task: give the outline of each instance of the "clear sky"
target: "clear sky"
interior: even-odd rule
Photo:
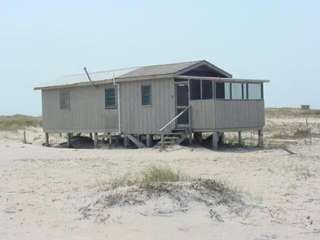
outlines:
[[[32,89],[35,85],[53,80],[62,75],[81,72],[84,66],[93,71],[143,65],[205,59],[213,63],[240,78],[259,78],[272,80],[265,88],[266,106],[298,106],[302,104],[310,104],[315,108],[320,108],[320,0],[275,0],[201,1],[175,0],[147,1],[137,0],[105,1],[57,0],[53,1],[33,0],[0,0],[0,79],[1,83],[0,102],[0,115],[19,113],[37,115],[41,115],[41,98],[39,92]]]

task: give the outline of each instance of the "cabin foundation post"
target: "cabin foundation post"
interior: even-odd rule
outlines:
[[[45,132],[45,146],[49,146],[49,133],[47,132]]]
[[[219,132],[219,142],[218,143],[222,145],[225,143],[225,136],[224,132]]]
[[[98,142],[98,134],[96,131],[93,136],[94,140],[93,138],[94,144],[94,148],[97,148]]]
[[[191,130],[189,130],[188,138],[189,142],[189,145],[192,145],[193,139],[193,134]]]
[[[242,145],[242,132],[240,131],[238,131],[238,143],[241,147]]]
[[[71,146],[71,141],[72,133],[67,133],[67,147],[70,148]]]
[[[109,146],[110,149],[112,145],[112,136],[109,132],[108,134]]]
[[[129,144],[129,140],[127,136],[128,135],[124,135],[123,144],[124,142],[124,147],[127,148],[128,148]]]
[[[217,132],[213,132],[212,135],[212,148],[213,150],[217,150],[218,148],[218,146],[219,136]]]
[[[161,134],[160,147],[160,151],[164,150],[164,134]]]
[[[258,131],[258,147],[263,147],[264,143],[263,142],[263,131],[264,130],[260,129]]]
[[[147,134],[146,137],[146,143],[147,147],[152,147],[152,143],[153,135],[149,134]]]

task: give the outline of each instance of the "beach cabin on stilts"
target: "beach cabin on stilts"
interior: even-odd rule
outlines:
[[[126,147],[131,143],[139,147],[151,147],[158,138],[162,148],[171,143],[180,143],[184,141],[202,141],[202,133],[210,133],[212,148],[217,149],[219,141],[223,139],[224,132],[238,132],[240,141],[242,131],[254,130],[258,132],[259,145],[263,145],[263,129],[265,122],[264,95],[263,86],[267,80],[245,79],[233,78],[231,74],[205,60],[197,61],[137,67],[107,71],[68,75],[55,82],[36,87],[35,90],[41,90],[42,96],[43,127],[46,137],[46,143],[49,144],[49,133],[66,133],[70,137],[76,133],[89,134],[93,137],[96,146],[100,137],[108,138],[110,143],[116,137],[121,139]]]

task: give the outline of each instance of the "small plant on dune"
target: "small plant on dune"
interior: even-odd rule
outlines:
[[[128,173],[122,176],[114,178],[106,183],[108,184],[102,183],[98,183],[99,191],[103,191],[112,189],[116,189],[122,187],[128,187],[136,185],[137,186],[146,185],[150,185],[154,183],[177,182],[182,181],[187,179],[187,177],[181,175],[179,171],[175,171],[168,167],[151,166],[146,169],[140,173],[133,176]]]
[[[177,182],[183,180],[183,178],[180,172],[173,171],[171,168],[167,167],[152,166],[142,172],[142,177],[140,181],[141,184],[148,184],[164,182]]]

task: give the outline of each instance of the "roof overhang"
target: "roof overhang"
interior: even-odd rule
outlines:
[[[96,86],[108,84],[113,83],[129,82],[136,81],[150,80],[157,79],[166,79],[173,78],[177,75],[173,74],[164,74],[160,75],[153,75],[134,77],[121,77],[112,79],[108,79],[96,81],[93,82]],[[52,86],[35,87],[34,90],[42,90],[59,89],[63,88],[80,87],[91,86],[91,83],[88,81],[84,82],[82,82],[70,84],[64,84]]]
[[[187,68],[181,70],[176,73],[178,75],[183,75],[185,73],[204,65],[214,70],[224,76],[228,78],[231,78],[232,76],[233,75],[229,73],[220,68],[205,60],[203,60]]]
[[[245,82],[254,83],[266,83],[270,82],[269,80],[255,79],[248,79],[232,78],[228,78],[212,77],[194,76],[181,75],[174,77],[178,79],[182,79],[193,80],[191,79],[200,80],[211,80],[217,82],[224,82],[241,83]]]

